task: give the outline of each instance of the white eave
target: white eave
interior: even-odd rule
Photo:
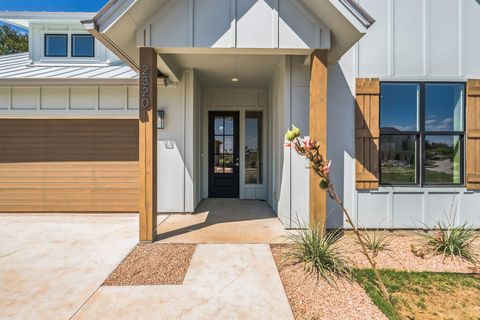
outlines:
[[[333,63],[337,61],[356,43],[366,34],[367,30],[375,21],[370,15],[353,0],[302,0],[330,29],[331,31],[331,47],[328,56],[329,63]]]
[[[53,23],[51,24],[59,23],[74,22],[78,23],[83,20],[90,19],[97,13],[93,12],[40,12],[18,11],[0,11],[0,21],[6,22],[13,25],[24,28],[28,28],[33,23]]]

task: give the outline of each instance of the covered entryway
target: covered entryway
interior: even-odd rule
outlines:
[[[266,199],[285,225],[291,226],[295,211],[306,215],[306,221],[326,220],[327,200],[326,192],[318,188],[319,181],[295,155],[282,149],[284,131],[293,124],[300,125],[304,134],[321,142],[323,155],[327,153],[327,92],[328,64],[334,63],[365,34],[373,20],[355,1],[269,1],[265,0],[249,1],[238,0],[226,1],[149,0],[128,2],[119,0],[109,2],[92,20],[83,22],[86,29],[140,74],[140,158],[140,240],[152,241],[157,237],[156,216],[158,211],[193,212],[208,191],[208,151],[203,147],[209,136],[202,134],[208,125],[205,103],[208,98],[214,111],[240,111],[230,109],[232,105],[244,112],[253,105],[258,106],[259,95],[251,95],[246,105],[239,106],[237,99],[239,90],[265,90],[264,119],[268,119],[264,132],[268,132],[268,152],[263,152],[269,166],[259,175],[259,161],[245,160],[240,146],[240,198]],[[243,179],[248,180],[257,176],[255,188],[249,188]],[[169,128],[157,125],[157,115],[165,115],[165,119],[160,116],[160,124],[164,121]],[[222,153],[222,171],[227,161]],[[240,127],[240,137],[246,135]]]

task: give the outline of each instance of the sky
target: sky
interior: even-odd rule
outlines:
[[[0,11],[54,11],[77,12],[95,12],[101,9],[108,0],[49,0],[45,1],[33,0],[0,0]],[[13,26],[16,29],[22,32],[26,32],[26,30]],[[4,23],[0,22],[0,26]]]
[[[108,0],[49,0],[45,1],[33,0],[0,0],[0,11],[59,11],[76,12],[80,11],[89,12],[95,12],[99,10]]]

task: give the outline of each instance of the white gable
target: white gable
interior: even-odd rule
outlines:
[[[166,50],[176,48],[241,48],[258,49],[267,48],[290,49],[330,48],[330,30],[299,1],[285,0],[170,0],[159,10],[148,19],[137,31],[137,47],[146,45]]]
[[[193,54],[191,53],[216,53],[233,54],[237,53],[309,55],[313,49],[328,49],[328,62],[334,63],[365,34],[367,29],[374,21],[354,0],[110,0],[92,20],[83,21],[85,28],[136,71],[138,70],[139,56],[138,47],[145,46],[155,47],[158,53]],[[159,70],[164,71],[159,65]]]

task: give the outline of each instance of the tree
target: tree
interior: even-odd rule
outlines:
[[[11,54],[23,52],[28,52],[28,35],[14,29],[8,25],[5,24],[0,26],[0,55]]]

